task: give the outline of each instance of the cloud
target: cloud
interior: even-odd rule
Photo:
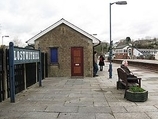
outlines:
[[[14,1],[10,0],[5,0],[1,1],[0,8],[0,12],[1,20],[0,18],[1,31],[1,35],[9,35],[10,40],[17,36],[24,42],[26,41],[38,33],[56,22],[62,18],[63,18],[80,28],[91,34],[98,34],[95,37],[99,38],[100,40],[109,42],[109,2],[115,2],[115,0],[98,0],[100,1],[92,0],[34,0],[18,0]],[[127,5],[119,5],[113,4],[111,13],[112,17],[112,38],[115,42],[128,36],[129,36],[133,39],[143,38],[147,36],[154,37],[158,37],[157,30],[158,32],[158,22],[157,24],[158,19],[157,14],[158,14],[157,7],[157,0],[127,0]]]

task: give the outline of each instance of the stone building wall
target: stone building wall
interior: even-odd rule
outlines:
[[[48,53],[48,72],[48,76],[53,77],[71,77],[71,47],[83,47],[83,55],[84,65],[83,63],[84,68],[83,73],[84,71],[84,77],[92,77],[93,75],[93,45],[92,40],[78,32],[66,25],[64,24],[62,24],[60,25],[44,35],[35,41],[35,48],[40,48],[41,50],[42,51]],[[59,64],[54,65],[50,63],[50,48],[52,48],[53,47],[58,47],[58,58]]]

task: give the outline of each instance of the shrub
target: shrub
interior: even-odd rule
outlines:
[[[142,88],[137,86],[133,86],[129,88],[129,91],[134,92],[141,92],[146,91]]]

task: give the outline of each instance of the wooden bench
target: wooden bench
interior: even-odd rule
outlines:
[[[124,85],[125,86],[125,90],[127,90],[130,86],[139,85],[137,86],[141,87],[141,78],[133,77],[127,77],[127,75],[125,71],[121,68],[119,68],[117,69],[118,77],[118,82]],[[133,82],[131,82],[129,81],[132,80],[137,80]],[[119,89],[119,86],[117,86],[117,89]]]

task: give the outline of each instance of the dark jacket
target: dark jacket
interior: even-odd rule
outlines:
[[[127,74],[127,78],[137,78],[137,76],[136,76],[131,72],[127,66],[123,65],[121,65],[121,67],[126,73]],[[137,80],[128,80],[128,82],[138,83],[137,82],[139,81]]]
[[[123,70],[124,68],[124,72],[125,71],[127,75],[131,75],[132,72],[130,71],[128,67],[122,64],[121,67]]]
[[[99,59],[99,64],[100,66],[104,66],[105,65],[104,62],[105,58],[101,55]]]

